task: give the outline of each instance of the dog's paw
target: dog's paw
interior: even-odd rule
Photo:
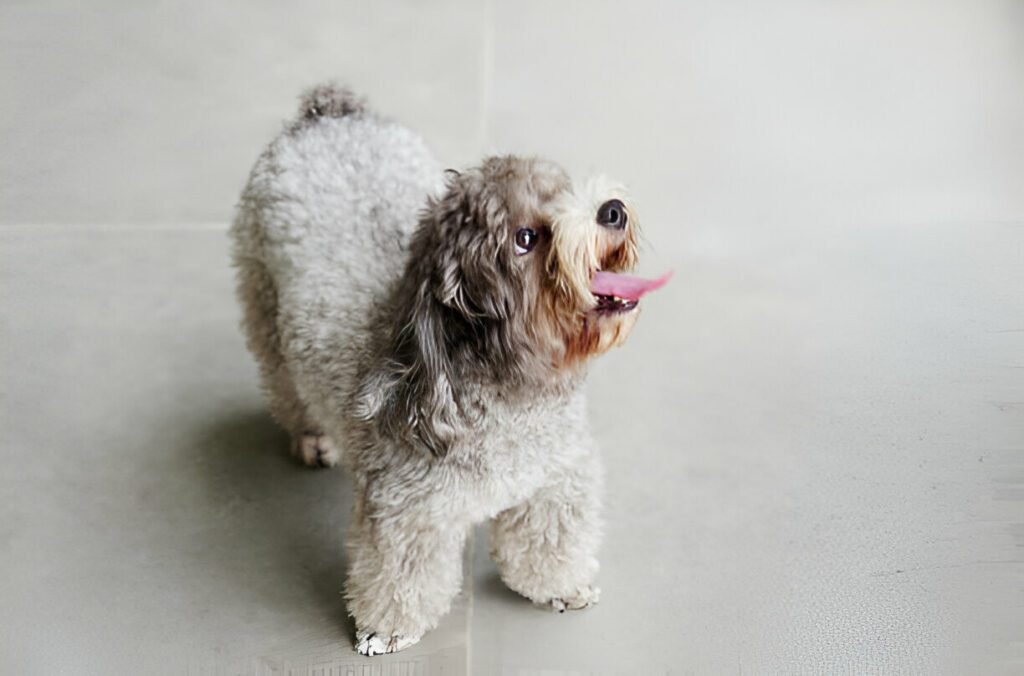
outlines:
[[[421,637],[407,637],[399,635],[393,635],[389,637],[384,637],[375,633],[359,632],[356,637],[356,644],[355,648],[358,653],[365,656],[377,656],[397,652],[418,643]]]
[[[337,465],[341,458],[341,453],[328,436],[321,434],[305,433],[298,437],[293,439],[291,449],[292,455],[308,466],[325,468]]]
[[[599,600],[600,594],[600,589],[592,586],[587,586],[576,591],[572,596],[558,597],[550,599],[542,605],[546,606],[557,612],[562,613],[568,610],[581,610],[596,604]]]

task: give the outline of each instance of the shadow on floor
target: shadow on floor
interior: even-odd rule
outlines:
[[[222,569],[210,572],[234,584],[238,593],[251,597],[246,607],[265,605],[270,611],[292,619],[298,614],[309,621],[301,624],[322,635],[325,625],[336,628],[339,641],[351,642],[355,630],[341,594],[346,567],[344,537],[350,518],[352,495],[350,481],[342,469],[314,470],[295,462],[287,453],[288,436],[261,410],[243,410],[217,419],[201,429],[195,443],[185,450],[196,480],[204,487],[206,507],[211,522],[217,526],[207,531],[208,545],[217,553],[206,560]]]
[[[530,601],[512,590],[503,583],[497,570],[489,570],[477,576],[477,583],[475,587],[475,592],[482,596],[508,604],[525,607],[530,605]],[[494,565],[488,563],[489,567]]]

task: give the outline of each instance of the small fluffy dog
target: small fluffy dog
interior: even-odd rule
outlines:
[[[588,360],[625,341],[637,319],[639,298],[667,281],[624,276],[637,260],[637,221],[622,188],[602,179],[576,184],[552,162],[508,156],[487,158],[478,168],[444,172],[418,135],[370,111],[347,89],[325,84],[305,94],[297,117],[257,160],[241,199],[232,234],[247,344],[257,360],[272,413],[291,435],[293,453],[308,465],[331,466],[343,460],[354,481],[355,505],[347,545],[351,553],[346,595],[357,629],[357,651],[367,655],[390,653],[414,644],[444,616],[461,585],[463,545],[473,524],[492,518],[492,554],[506,585],[529,599],[564,612],[596,603],[602,467],[587,430],[582,384]]]

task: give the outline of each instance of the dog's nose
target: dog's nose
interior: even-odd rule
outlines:
[[[619,199],[613,199],[602,204],[597,213],[597,224],[611,229],[620,230],[625,228],[627,223],[627,216],[624,204]]]

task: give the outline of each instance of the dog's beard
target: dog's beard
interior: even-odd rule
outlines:
[[[596,225],[594,215],[602,203],[610,199],[624,199],[624,190],[602,179],[595,179],[564,193],[554,200],[551,213],[552,241],[545,267],[547,279],[542,292],[546,300],[538,309],[538,322],[551,342],[557,365],[571,367],[589,357],[596,356],[624,343],[629,336],[639,314],[639,297],[663,285],[667,279],[647,280],[623,275],[636,266],[638,227],[634,214],[627,210],[627,227],[618,231]]]

